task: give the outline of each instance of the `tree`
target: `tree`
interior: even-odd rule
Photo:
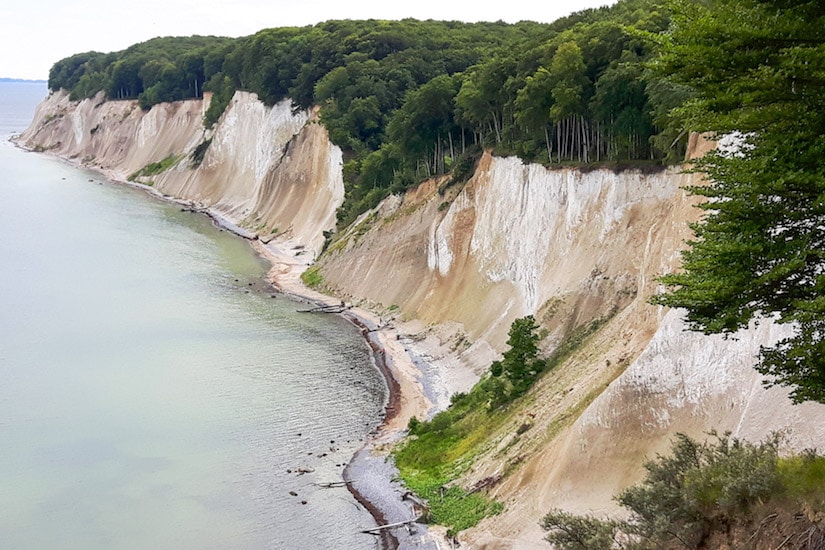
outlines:
[[[577,516],[569,512],[557,509],[544,516],[541,522],[541,527],[550,533],[544,538],[556,548],[567,550],[609,550],[615,547],[615,541],[618,524],[612,521],[599,519],[591,516]]]
[[[518,90],[515,102],[515,111],[514,115],[517,123],[529,134],[540,134],[538,139],[543,139],[547,151],[548,161],[552,161],[552,139],[550,135],[550,110],[553,105],[553,97],[551,91],[554,82],[549,71],[543,67],[539,67],[534,74],[526,77],[524,85]]]
[[[535,318],[531,315],[526,317],[514,320],[509,330],[507,344],[510,348],[504,352],[502,360],[494,362],[490,368],[491,380],[490,388],[495,389],[493,402],[494,406],[508,402],[524,394],[530,387],[543,368],[544,363],[538,359],[538,343],[540,339]]]
[[[557,125],[558,149],[562,157],[572,158],[576,154],[579,160],[588,161],[587,151],[589,147],[588,132],[583,115],[585,114],[587,102],[586,97],[590,82],[585,74],[586,68],[580,47],[574,42],[566,42],[559,47],[551,62],[550,74],[554,82],[551,92],[554,102],[550,109],[550,117]]]
[[[674,4],[674,25],[657,70],[693,88],[697,95],[680,113],[693,130],[739,135],[738,147],[731,151],[716,151],[697,162],[696,169],[708,175],[708,184],[689,188],[693,194],[710,199],[701,205],[705,217],[692,227],[696,235],[683,254],[683,271],[661,278],[669,290],[653,299],[655,303],[686,308],[689,327],[707,333],[733,333],[755,319],[771,317],[794,328],[793,334],[770,347],[762,347],[757,370],[771,377],[769,383],[790,386],[792,400],[825,402],[825,175],[823,129],[825,125],[825,4],[802,0],[717,0],[697,2],[682,0]]]
[[[434,173],[443,173],[445,169],[445,157],[455,158],[455,146],[460,142],[461,130],[454,121],[454,101],[458,91],[458,79],[447,75],[442,75],[431,80],[418,89],[408,93],[403,106],[396,111],[388,127],[389,136],[410,158],[422,159],[428,176]]]
[[[643,66],[634,53],[626,51],[622,56],[605,70],[597,81],[595,94],[591,102],[591,109],[598,125],[605,130],[606,135],[605,152],[608,157],[614,159],[623,158],[628,159],[644,157],[649,149],[647,137],[654,133],[646,89],[646,83],[642,74]]]

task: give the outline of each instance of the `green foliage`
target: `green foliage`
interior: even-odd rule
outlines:
[[[778,457],[774,441],[757,447],[734,440],[721,439],[715,446],[710,446],[705,458],[706,462],[701,468],[691,470],[685,477],[684,483],[688,498],[698,506],[705,516],[719,515],[729,517],[741,511],[747,511],[754,504],[767,498],[781,487],[777,469]]]
[[[478,390],[478,385],[469,393],[460,395],[453,400],[450,407],[427,422],[416,421],[410,428],[410,434],[416,436],[404,444],[396,453],[396,460],[400,468],[428,472],[434,477],[449,476],[459,473],[455,471],[460,461],[473,452],[477,444],[483,441],[502,421],[505,415],[491,415],[487,404],[489,399],[486,393]]]
[[[551,511],[542,522],[542,527],[549,532],[547,539],[562,550],[589,548],[608,548],[646,550],[677,547],[691,549],[705,547],[712,536],[721,530],[727,533],[735,525],[760,524],[752,521],[750,514],[758,506],[767,517],[780,508],[796,512],[805,509],[816,513],[825,509],[825,458],[812,451],[784,458],[779,458],[777,437],[755,445],[712,432],[713,439],[700,443],[682,434],[677,435],[672,444],[671,453],[646,463],[647,474],[642,482],[623,491],[616,499],[631,512],[629,520],[621,522],[578,516],[556,510]]]
[[[577,516],[571,513],[560,510],[553,510],[543,517],[541,525],[544,530],[550,533],[544,538],[556,548],[567,550],[608,550],[614,547],[617,527],[617,523],[609,520],[602,520],[589,516]]]
[[[676,113],[693,129],[715,133],[738,132],[739,142],[736,152],[717,151],[698,162],[695,168],[708,175],[709,184],[689,189],[695,195],[708,198],[703,219],[693,226],[695,235],[683,257],[683,272],[662,277],[669,291],[655,298],[655,303],[686,308],[690,327],[708,333],[732,333],[756,318],[773,317],[794,327],[793,335],[762,351],[758,369],[776,383],[791,387],[793,401],[825,401],[825,218],[825,167],[821,161],[825,148],[821,135],[825,122],[825,10],[819,3],[716,0],[701,3],[675,2],[674,26],[656,69],[676,83],[692,87],[696,96]]]
[[[488,417],[482,395],[474,390],[469,394],[461,394],[454,398],[451,407],[428,422],[411,419],[409,426],[411,436],[394,454],[395,462],[404,483],[409,489],[429,502],[429,522],[449,527],[451,535],[475,525],[485,517],[499,513],[503,508],[502,504],[492,501],[481,493],[471,493],[449,483],[461,474],[478,445],[486,439],[504,419]]]
[[[412,418],[409,424],[410,436],[394,453],[395,463],[406,486],[411,490],[428,501],[430,508],[430,521],[450,528],[451,533],[473,526],[484,517],[501,511],[503,505],[491,501],[480,493],[469,493],[458,486],[447,486],[464,471],[481,444],[510,417],[506,414],[492,414],[488,406],[489,394],[477,385],[468,393],[454,394],[449,408],[437,414],[432,420],[425,422]]]
[[[825,509],[825,461],[825,457],[818,454],[813,450],[807,450],[798,455],[780,458],[777,465],[779,475],[786,497],[806,502],[815,508]]]
[[[655,48],[654,37],[668,27],[668,14],[661,1],[625,0],[609,8],[584,12],[550,25],[555,31],[535,41],[525,41],[522,46],[488,60],[467,70],[455,104],[459,120],[472,130],[477,141],[494,147],[499,153],[514,153],[526,159],[547,162],[579,162],[657,159],[681,160],[674,149],[682,142],[672,138],[673,146],[664,146],[666,138],[679,134],[676,121],[660,114],[669,108],[661,103],[672,101],[677,95],[662,93],[668,87],[658,86],[658,95],[648,94],[649,85],[660,82],[661,78],[644,69]]]
[[[584,109],[583,98],[587,91],[587,87],[591,84],[585,73],[586,69],[581,49],[576,43],[571,41],[561,44],[556,51],[551,61],[548,73],[553,83],[550,91],[553,101],[549,114],[552,121],[559,122],[568,117],[581,114]]]
[[[496,430],[512,419],[514,412],[510,404],[528,390],[542,372],[555,365],[583,341],[587,331],[573,335],[574,343],[562,345],[563,349],[551,364],[538,357],[538,329],[533,316],[514,320],[511,326],[508,341],[509,348],[503,355],[503,359],[493,364],[489,375],[485,377],[467,393],[459,393],[452,396],[450,407],[426,422],[413,418],[408,426],[410,436],[394,453],[395,462],[406,485],[415,492],[430,501],[434,522],[459,530],[473,525],[484,516],[500,510],[500,504],[490,503],[478,494],[467,495],[457,487],[442,492],[442,488],[458,477],[469,465],[473,457]],[[457,520],[453,512],[472,519]]]
[[[324,282],[323,276],[320,271],[320,267],[316,266],[311,266],[301,274],[301,280],[307,287],[312,288],[318,288],[322,286]]]
[[[406,486],[413,492],[427,501],[429,509],[428,517],[424,518],[427,522],[448,527],[448,536],[453,536],[458,532],[474,526],[485,517],[499,514],[503,509],[503,504],[491,500],[480,493],[470,493],[455,485],[448,485],[450,478],[445,476],[434,476],[421,472],[409,473],[403,477]]]
[[[775,441],[754,445],[724,436],[718,436],[714,442],[700,444],[680,433],[673,444],[671,456],[661,457],[646,464],[647,476],[642,483],[626,490],[619,495],[618,501],[634,513],[634,520],[628,529],[654,545],[676,539],[691,548],[697,547],[717,517],[731,517],[740,513],[747,513],[751,506],[769,497],[780,489],[777,467],[777,446]]]
[[[172,155],[160,161],[148,164],[148,165],[133,173],[128,177],[128,181],[135,181],[141,178],[156,175],[164,172],[168,170],[178,163],[181,159],[181,157],[177,155]]]
[[[405,481],[409,475],[424,476],[428,478],[448,481],[458,476],[470,458],[495,430],[509,420],[514,411],[507,406],[527,392],[540,375],[558,364],[580,345],[604,320],[599,320],[571,333],[548,359],[538,358],[538,327],[532,315],[515,320],[511,325],[508,341],[509,349],[504,353],[501,361],[496,361],[491,365],[489,374],[481,379],[468,393],[458,393],[452,397],[450,407],[426,423],[413,418],[408,426],[411,437],[395,453],[396,462]]]
[[[465,181],[483,147],[492,146],[501,152],[543,162],[642,159],[671,152],[661,145],[675,133],[660,126],[673,123],[654,99],[671,100],[676,96],[661,93],[648,95],[649,75],[640,68],[649,57],[653,42],[639,37],[666,29],[668,17],[658,0],[622,0],[610,8],[584,11],[549,25],[527,22],[514,24],[425,21],[329,21],[308,27],[267,29],[239,39],[204,37],[157,38],[114,53],[86,52],[56,62],[50,73],[50,89],[66,88],[76,100],[104,90],[110,99],[137,99],[145,110],[160,102],[200,97],[205,90],[213,94],[203,122],[209,128],[219,119],[237,89],[250,90],[269,105],[289,97],[298,109],[320,105],[320,118],[334,142],[345,150],[346,199],[338,215],[342,227],[391,193],[399,193],[427,177],[454,172],[454,181]],[[648,140],[653,134],[662,135],[655,149]]]
[[[235,91],[230,78],[219,71],[209,79],[204,85],[204,91],[212,93],[212,97],[205,114],[203,123],[206,128],[212,127],[219,119],[228,106]]]
[[[538,359],[538,345],[539,339],[538,328],[533,315],[514,320],[509,331],[507,343],[511,348],[504,352],[502,361],[494,361],[490,368],[491,377],[482,384],[491,394],[491,406],[498,407],[507,404],[525,393],[544,369],[546,363]]]
[[[48,87],[52,90],[65,89],[70,91],[72,98],[78,99],[92,96],[103,90],[110,99],[138,99],[142,108],[147,109],[158,103],[202,96],[204,83],[211,78],[221,68],[214,58],[226,55],[227,49],[234,41],[228,38],[193,36],[157,38],[132,46],[120,52],[106,54],[95,52],[82,53],[59,61],[51,68]]]

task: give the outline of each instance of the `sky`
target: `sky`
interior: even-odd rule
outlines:
[[[47,79],[49,70],[54,62],[74,54],[88,51],[113,52],[158,36],[214,35],[235,37],[250,35],[264,28],[309,25],[332,19],[401,19],[406,18],[469,21],[503,21],[512,23],[522,20],[550,22],[576,11],[611,4],[616,0],[512,0],[492,2],[482,0],[477,2],[434,0],[384,1],[362,0],[136,0],[3,0],[0,12],[0,78]]]

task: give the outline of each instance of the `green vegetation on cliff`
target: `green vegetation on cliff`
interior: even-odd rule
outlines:
[[[453,395],[450,408],[436,415],[431,421],[421,422],[413,418],[409,427],[411,438],[395,452],[395,462],[406,485],[429,502],[431,521],[449,527],[451,534],[473,526],[485,516],[497,513],[502,509],[501,504],[489,501],[482,493],[465,490],[449,483],[462,474],[480,447],[511,416],[505,407],[526,390],[537,373],[544,369],[545,363],[538,359],[538,340],[537,327],[532,317],[515,320],[511,327],[508,342],[510,348],[494,366],[490,375],[484,378],[467,394]]]
[[[181,160],[180,156],[173,155],[159,161],[152,163],[129,175],[128,181],[137,181],[141,178],[144,178],[162,173],[168,170],[177,164]]]
[[[216,122],[236,90],[250,90],[268,105],[289,97],[298,108],[321,105],[321,119],[335,143],[345,150],[346,201],[338,216],[342,226],[392,192],[399,192],[429,176],[457,171],[466,174],[483,147],[542,163],[642,161],[659,162],[666,157],[681,159],[684,142],[666,114],[685,98],[686,89],[649,74],[644,64],[652,56],[651,42],[643,36],[667,29],[669,17],[660,0],[622,0],[610,8],[582,11],[548,25],[524,21],[516,24],[427,21],[330,21],[309,27],[267,29],[240,39],[211,37],[157,38],[114,53],[88,52],[57,61],[50,72],[50,89],[67,89],[76,100],[104,91],[109,99],[137,98],[144,109],[165,101],[201,97],[205,90],[214,93],[205,124]]]
[[[465,489],[454,483],[472,464],[477,455],[482,452],[492,436],[516,416],[520,400],[542,374],[551,370],[568,357],[602,322],[598,321],[573,331],[548,358],[539,357],[538,343],[540,339],[537,325],[532,316],[514,320],[509,331],[508,350],[504,352],[502,360],[494,362],[488,375],[484,377],[467,393],[454,394],[448,409],[437,414],[429,421],[411,420],[409,427],[410,436],[394,453],[395,463],[406,486],[429,502],[430,521],[448,527],[451,534],[473,526],[486,516],[496,514],[504,508],[501,504],[488,499],[484,490],[499,479],[490,479],[473,488]],[[530,424],[522,424],[516,431],[515,438],[531,428]],[[510,463],[505,469],[503,475],[508,474],[518,463]]]
[[[713,548],[791,548],[812,550],[825,544],[825,530],[820,522],[825,509],[825,458],[814,451],[788,456],[779,456],[779,439],[772,439],[757,445],[715,434],[710,441],[701,443],[681,434],[674,439],[670,455],[660,456],[646,464],[647,475],[642,482],[623,491],[617,498],[618,502],[630,511],[630,519],[623,521],[604,520],[591,516],[580,516],[554,509],[543,518],[542,527],[548,531],[547,540],[560,550],[654,550]]]
[[[50,71],[48,84],[51,90],[64,89],[70,91],[73,99],[89,98],[102,91],[111,99],[139,99],[142,107],[147,108],[158,103],[201,97],[207,76],[222,66],[224,57],[234,43],[234,39],[215,37],[193,36],[189,37],[161,37],[131,46],[123,51],[111,53],[89,52],[77,54],[56,62]]]

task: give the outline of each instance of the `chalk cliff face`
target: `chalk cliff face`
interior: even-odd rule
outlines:
[[[21,137],[22,144],[37,150],[44,150],[106,172],[116,179],[124,180],[150,164],[173,158],[173,169],[139,180],[150,181],[158,192],[191,202],[210,210],[267,241],[277,238],[287,247],[300,246],[317,255],[324,242],[323,231],[334,229],[336,210],[343,201],[342,157],[340,149],[329,142],[326,132],[316,123],[311,112],[293,113],[289,100],[267,108],[253,94],[238,92],[215,128],[208,131],[201,124],[209,100],[191,100],[157,105],[147,112],[142,111],[135,101],[104,101],[102,96],[73,103],[64,92],[54,93],[38,107],[32,125]],[[207,140],[211,142],[200,164],[193,167],[192,155],[198,146]]]
[[[503,348],[512,319],[534,313],[544,330],[542,345],[548,352],[571,335],[589,334],[583,345],[535,386],[522,413],[494,437],[462,483],[510,472],[491,492],[507,504],[505,512],[460,535],[471,548],[546,548],[538,521],[551,507],[606,513],[616,511],[611,496],[642,476],[642,461],[666,450],[677,431],[699,436],[713,428],[757,441],[776,429],[785,432],[791,448],[822,447],[825,442],[824,405],[792,406],[782,388],[764,389],[761,377],[752,369],[759,346],[772,344],[786,328],[765,322],[728,339],[685,332],[680,313],[647,304],[657,287],[656,276],[678,268],[679,252],[699,212],[681,187],[701,181],[674,168],[657,172],[554,169],[485,154],[469,182],[428,181],[401,197],[391,197],[341,233],[318,262],[327,290],[390,316],[409,336],[410,348],[429,355],[443,388],[435,388],[439,406],[446,406],[450,392],[466,390]],[[22,143],[104,170],[121,179],[154,162],[176,156],[174,168],[151,177],[158,192],[202,204],[265,240],[272,238],[288,249],[302,246],[317,254],[343,197],[340,153],[310,112],[293,113],[289,101],[267,108],[251,94],[238,93],[214,130],[206,131],[200,123],[208,101],[183,101],[142,112],[133,101],[104,102],[101,97],[74,103],[63,93],[54,93],[40,106],[31,127],[22,135]],[[208,138],[212,141],[199,167],[191,166],[191,153]],[[691,148],[698,155],[709,145],[696,140]]]
[[[485,154],[473,178],[463,187],[448,188],[444,194],[436,192],[435,183],[427,184],[401,201],[385,205],[376,216],[363,222],[322,260],[326,281],[338,293],[400,306],[402,310],[430,322],[454,321],[462,324],[471,340],[487,340],[495,349],[501,349],[512,319],[535,313],[551,333],[547,345],[552,346],[572,327],[613,314],[638,298],[650,296],[655,276],[672,267],[686,230],[681,221],[692,212],[679,187],[687,181],[674,170],[647,175],[636,171],[595,170],[587,173],[569,169],[548,170],[538,165],[526,165],[516,158],[496,158]],[[386,270],[391,268],[393,276],[387,281]]]

